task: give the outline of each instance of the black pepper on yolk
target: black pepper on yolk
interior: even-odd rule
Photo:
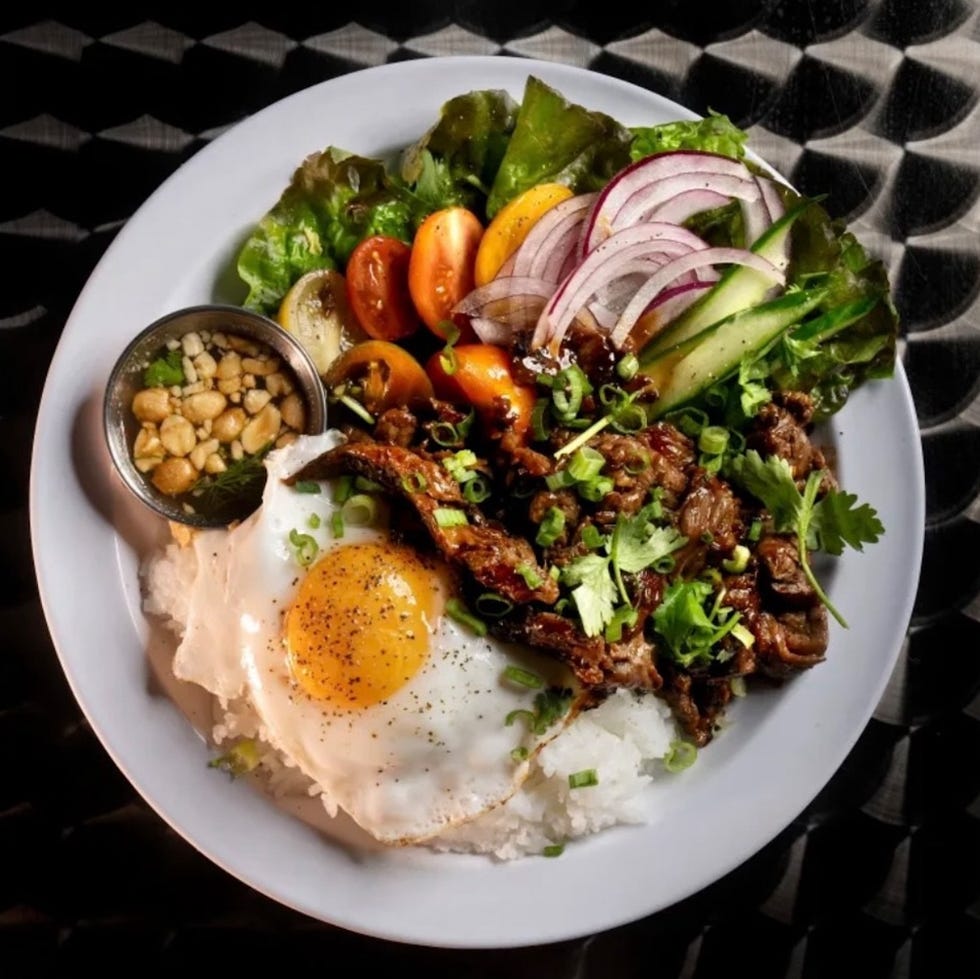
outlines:
[[[428,653],[430,632],[444,605],[444,583],[440,574],[411,548],[387,542],[350,544],[336,547],[310,568],[285,619],[285,634],[290,667],[299,686],[312,697],[345,708],[366,708],[393,695],[420,670]]]

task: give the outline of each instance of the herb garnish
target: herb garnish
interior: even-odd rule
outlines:
[[[788,462],[779,456],[769,456],[764,461],[758,451],[750,450],[730,461],[731,477],[746,490],[761,501],[769,511],[776,531],[795,533],[801,567],[811,587],[836,620],[846,629],[847,623],[830,601],[811,569],[808,558],[808,550],[822,550],[834,556],[841,555],[846,544],[861,552],[864,543],[875,543],[885,530],[874,509],[866,503],[858,505],[856,495],[830,488],[818,501],[818,494],[825,475],[821,469],[808,475],[802,494],[798,489]]]
[[[579,614],[585,635],[598,636],[615,618],[617,597],[625,606],[632,607],[622,574],[634,574],[653,565],[684,545],[687,539],[672,527],[661,527],[651,523],[649,511],[645,508],[632,517],[619,513],[612,535],[603,541],[604,554],[590,553],[570,562],[562,571],[562,583],[572,588],[571,595]]]

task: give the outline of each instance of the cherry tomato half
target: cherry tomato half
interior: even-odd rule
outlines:
[[[444,352],[440,350],[431,355],[426,364],[426,371],[431,380],[437,396],[453,403],[471,404],[479,414],[485,415],[494,408],[495,399],[503,397],[510,403],[510,427],[520,435],[529,429],[536,396],[535,388],[517,383],[513,380],[510,356],[502,347],[478,343],[453,346],[451,355],[454,366],[451,374],[446,371]]]
[[[358,399],[370,413],[378,414],[390,407],[408,406],[412,407],[426,403],[433,395],[433,386],[426,372],[414,357],[396,344],[380,340],[370,340],[353,346],[333,362],[324,380],[329,392],[344,384],[356,385],[360,390]]]
[[[567,186],[556,183],[547,183],[533,186],[506,204],[491,220],[480,243],[475,260],[475,281],[477,286],[485,284],[495,277],[501,268],[520,246],[534,225],[546,212],[559,203],[573,196],[572,190]]]
[[[412,246],[408,272],[408,284],[412,300],[424,323],[436,335],[444,338],[439,324],[451,319],[452,308],[474,288],[474,267],[476,254],[483,234],[483,226],[475,214],[467,209],[459,206],[442,209],[431,214],[419,226]],[[476,339],[468,326],[463,332],[463,339]]]
[[[421,323],[410,295],[408,285],[409,265],[411,246],[394,237],[377,235],[365,239],[356,246],[347,263],[346,275],[349,304],[365,332],[374,339],[392,341],[407,338],[416,332]]]

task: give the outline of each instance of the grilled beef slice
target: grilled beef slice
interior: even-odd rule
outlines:
[[[480,584],[517,604],[533,602],[551,605],[558,599],[558,585],[539,564],[531,545],[523,538],[512,536],[502,527],[487,520],[478,507],[466,501],[456,480],[438,463],[400,446],[358,440],[337,446],[310,462],[286,480],[289,485],[304,479],[326,479],[346,473],[355,473],[376,481],[392,494],[404,498],[414,507],[436,547],[450,562],[464,566]],[[436,511],[449,508],[462,511],[469,521],[463,525],[444,527],[438,521]]]

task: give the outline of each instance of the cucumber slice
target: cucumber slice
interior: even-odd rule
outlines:
[[[659,396],[652,406],[651,417],[658,418],[675,408],[694,399],[715,384],[733,374],[745,357],[755,357],[782,334],[818,305],[824,295],[824,290],[790,292],[767,303],[740,311],[675,345],[642,370],[659,389]]]
[[[730,315],[761,303],[773,285],[758,272],[745,266],[733,266],[726,271],[716,285],[693,304],[642,349],[638,357],[642,367],[653,361],[665,350],[676,346]],[[786,241],[797,218],[814,202],[810,199],[806,199],[789,210],[753,243],[751,250],[777,265],[785,265]]]

